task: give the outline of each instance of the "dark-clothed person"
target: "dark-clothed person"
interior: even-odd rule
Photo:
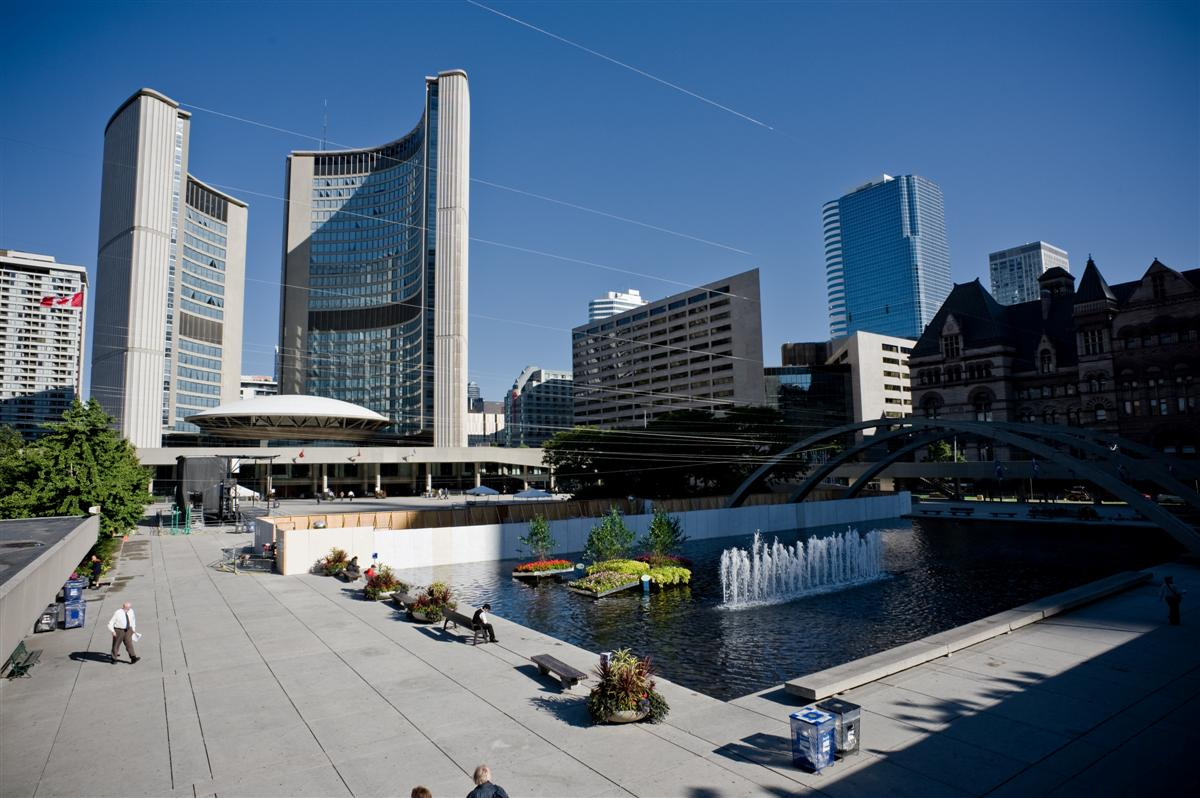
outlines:
[[[475,770],[474,775],[475,788],[468,794],[466,798],[510,798],[505,790],[501,787],[491,782],[491,772],[489,766],[480,764]]]
[[[488,614],[491,609],[490,604],[485,603],[480,609],[476,610],[472,618],[472,625],[483,629],[486,633],[490,642],[497,642],[493,627],[490,621]]]
[[[1168,606],[1168,620],[1171,625],[1181,625],[1181,617],[1180,608],[1183,594],[1185,592],[1176,587],[1172,576],[1166,576],[1160,589],[1159,596]]]

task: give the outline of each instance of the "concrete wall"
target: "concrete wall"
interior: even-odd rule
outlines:
[[[100,525],[98,515],[81,519],[73,530],[45,549],[34,561],[0,584],[0,665],[6,659],[21,640],[32,632],[34,623],[46,606],[55,601],[58,592],[71,573],[97,541]],[[27,524],[36,524],[35,518],[21,521]],[[37,535],[22,536],[36,539]]]
[[[277,535],[279,571],[286,575],[306,572],[333,547],[343,548],[366,564],[376,552],[381,562],[397,567],[422,567],[523,557],[517,540],[527,532],[527,523],[516,523],[396,530],[359,527],[333,529],[276,531],[270,519],[255,520],[256,548]],[[854,524],[877,519],[896,518],[911,511],[911,494],[905,493],[882,497],[678,512],[685,534],[693,540],[776,531],[837,524]],[[581,552],[596,518],[574,518],[551,522],[551,532],[557,542],[557,552]],[[652,515],[625,515],[626,524],[640,536],[647,531]]]

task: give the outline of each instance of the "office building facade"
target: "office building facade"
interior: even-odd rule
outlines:
[[[1042,241],[1038,241],[1021,246],[1000,251],[989,254],[989,269],[992,297],[1002,305],[1010,305],[1040,299],[1038,278],[1051,268],[1060,268],[1069,273],[1069,257],[1066,251]]]
[[[601,320],[646,304],[646,300],[641,297],[639,289],[630,289],[625,292],[607,292],[605,296],[594,299],[589,302],[589,322]]]
[[[504,406],[507,446],[520,446],[539,447],[556,433],[573,428],[573,376],[571,372],[556,371],[528,365],[517,378],[505,398]]]
[[[766,406],[780,411],[789,434],[798,440],[806,436],[848,423],[852,420],[852,373],[849,364],[812,364],[763,368]]]
[[[188,172],[190,117],[175,101],[155,91],[143,88],[118,108],[105,129],[91,381],[91,393],[115,419],[121,434],[137,447],[159,446],[164,432],[195,432],[195,427],[184,420],[187,416],[238,398],[241,361],[247,204],[200,181]]]
[[[863,331],[896,337],[917,338],[951,291],[949,250],[945,230],[943,196],[938,185],[918,175],[886,176],[858,187],[840,198],[824,204],[822,211],[830,332],[832,339]]]
[[[82,391],[82,371],[86,331],[87,272],[83,267],[58,263],[51,256],[0,249],[0,425],[12,427],[25,438],[35,437],[42,432],[41,425],[58,420]]]
[[[273,377],[258,375],[242,375],[240,381],[240,398],[244,400],[257,397],[278,395],[278,381]]]
[[[912,388],[908,362],[915,340],[860,331],[832,342],[827,364],[849,366],[851,377],[851,409],[850,420],[856,422],[880,418],[898,418],[912,414]]]
[[[663,413],[684,409],[724,410],[733,406],[764,404],[759,273],[754,269],[635,308],[607,319],[573,328],[574,424],[613,428],[642,426]]]
[[[281,393],[300,393],[345,400],[371,409],[391,419],[391,434],[444,447],[467,445],[467,313],[470,104],[466,72],[450,71],[426,79],[425,110],[412,132],[383,146],[360,150],[294,152],[288,157],[286,226],[282,284],[279,379]]]

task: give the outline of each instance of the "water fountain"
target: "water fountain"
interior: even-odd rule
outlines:
[[[780,603],[810,595],[838,590],[879,580],[887,576],[882,569],[882,535],[877,529],[861,535],[852,528],[844,533],[798,541],[794,546],[783,545],[777,538],[768,545],[759,532],[755,533],[750,549],[732,548],[724,550],[720,559],[720,580],[725,608],[739,608]]]

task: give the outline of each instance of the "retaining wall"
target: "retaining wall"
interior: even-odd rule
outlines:
[[[382,528],[360,523],[369,519],[360,516],[346,517],[359,525],[343,526],[330,515],[327,528],[315,530],[288,518],[265,518],[255,520],[255,547],[274,541],[277,546],[277,567],[282,574],[305,573],[333,547],[342,548],[365,564],[377,553],[381,563],[403,568],[432,566],[523,557],[518,539],[528,533],[528,523],[500,523],[401,529]],[[680,519],[685,534],[692,539],[702,539],[830,525],[860,523],[879,519],[896,518],[911,511],[911,494],[902,494],[856,499],[699,510],[672,513]],[[598,521],[598,517],[582,517],[549,521],[558,552],[579,552],[584,548],[589,531]],[[652,514],[626,514],[624,522],[640,536],[646,533]]]

